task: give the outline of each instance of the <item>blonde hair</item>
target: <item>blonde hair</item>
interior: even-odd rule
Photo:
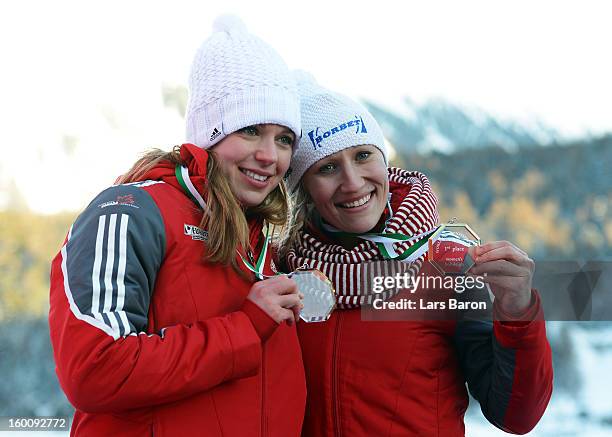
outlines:
[[[279,257],[283,264],[289,250],[297,241],[300,230],[309,224],[315,207],[310,195],[303,185],[303,179],[300,181],[291,195],[289,201],[291,213],[288,224],[279,245]]]
[[[285,237],[289,215],[288,195],[283,181],[257,206],[243,209],[238,200],[232,191],[228,179],[221,169],[213,150],[208,150],[209,157],[207,165],[207,190],[202,195],[211,213],[203,215],[199,226],[208,231],[207,249],[204,256],[206,261],[231,265],[238,273],[243,274],[236,261],[236,250],[245,251],[250,248],[248,218],[260,217],[269,225],[273,225],[273,245]],[[148,150],[132,167],[128,172],[120,177],[116,182],[121,184],[140,181],[146,173],[164,161],[168,162],[173,165],[186,165],[180,154],[180,146],[176,146],[169,153],[159,149]],[[275,228],[280,225],[280,229]]]

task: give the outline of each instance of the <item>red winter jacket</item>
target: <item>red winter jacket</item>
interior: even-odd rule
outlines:
[[[552,361],[538,294],[534,291],[534,301],[526,316],[531,322],[494,322],[476,319],[429,321],[362,321],[361,309],[336,310],[328,321],[321,323],[299,323],[298,330],[303,355],[308,391],[306,413],[302,437],[386,437],[427,436],[446,437],[465,436],[464,415],[468,405],[466,382],[471,394],[480,402],[482,412],[490,422],[508,432],[523,434],[532,429],[542,416],[552,393]],[[392,201],[399,202],[406,193],[400,193],[392,186],[394,193]],[[311,229],[311,234],[328,241],[324,234]],[[431,271],[426,263],[423,269]]]
[[[463,418],[468,404],[466,381],[473,396],[479,400],[483,412],[489,421],[508,432],[523,434],[532,429],[542,416],[551,394],[552,386],[551,358],[543,321],[534,321],[519,327],[504,323],[432,321],[426,322],[392,321],[361,321],[361,310],[336,310],[326,323],[300,323],[298,329],[306,373],[308,396],[303,437],[428,436],[451,437],[465,435]]]
[[[76,409],[71,435],[86,436],[299,436],[304,413],[305,391],[303,368],[295,328],[284,324],[278,325],[253,303],[245,299],[254,281],[241,278],[231,267],[203,262],[202,257],[208,235],[206,230],[198,228],[202,213],[181,190],[174,176],[174,167],[162,165],[147,175],[154,180],[111,187],[100,194],[75,221],[64,245],[52,264],[49,320],[51,337],[60,385]],[[180,153],[187,160],[193,183],[200,188],[204,184],[207,153],[194,146],[184,145]],[[262,246],[261,223],[251,223],[251,241],[257,256]],[[266,271],[271,275],[269,256]]]

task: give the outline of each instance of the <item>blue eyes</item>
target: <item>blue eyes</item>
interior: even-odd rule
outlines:
[[[319,167],[318,172],[324,174],[328,174],[334,172],[338,168],[338,164],[332,161],[322,165]],[[365,150],[361,150],[355,154],[354,159],[357,162],[362,162],[367,160],[373,152]]]
[[[254,136],[258,134],[259,133],[256,127],[254,126],[248,126],[239,130],[239,132],[243,133],[250,136]]]
[[[356,158],[357,161],[362,161],[367,159],[372,153],[373,152],[367,151],[361,151],[357,153]]]
[[[237,131],[244,135],[249,136],[255,136],[260,135],[260,131],[257,126],[247,126]],[[284,134],[277,137],[275,140],[283,145],[290,146],[294,146],[295,138],[291,135]]]
[[[329,163],[320,167],[319,170],[320,173],[331,173],[336,167],[336,165],[331,163]]]
[[[282,143],[286,145],[293,146],[294,142],[294,138],[290,136],[286,135],[282,135],[278,140]]]

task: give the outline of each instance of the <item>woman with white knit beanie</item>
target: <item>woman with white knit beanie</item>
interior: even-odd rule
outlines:
[[[546,337],[538,293],[531,288],[533,263],[524,252],[508,242],[491,242],[474,248],[475,263],[471,275],[483,275],[496,297],[492,308],[495,321],[465,318],[460,314],[437,321],[417,310],[413,315],[384,313],[378,319],[390,318],[397,321],[366,321],[381,302],[395,304],[411,285],[379,287],[385,279],[393,281],[398,277],[440,276],[425,259],[424,246],[417,243],[436,229],[439,222],[436,197],[425,174],[389,167],[382,129],[364,107],[346,97],[320,87],[308,74],[298,73],[298,86],[301,95],[302,137],[288,173],[288,184],[294,195],[293,229],[284,249],[284,261],[289,271],[304,266],[321,270],[335,286],[337,305],[327,322],[299,324],[298,329],[306,374],[308,400],[302,436],[464,436],[463,416],[469,403],[465,383],[490,422],[507,432],[524,433],[533,428],[545,410],[552,390],[551,352]],[[415,295],[407,292],[407,299],[432,295],[433,290],[422,289]],[[391,247],[381,247],[380,240],[385,237]]]
[[[60,384],[75,409],[71,436],[299,436],[305,407],[305,380],[295,325],[302,303],[296,284],[286,276],[275,276],[271,237],[287,223],[288,203],[282,180],[300,136],[300,110],[296,83],[280,56],[233,17],[218,18],[211,37],[200,47],[194,59],[189,86],[190,95],[186,118],[187,143],[170,152],[152,151],[139,160],[116,184],[99,194],[72,225],[64,246],[51,265],[50,330]]]

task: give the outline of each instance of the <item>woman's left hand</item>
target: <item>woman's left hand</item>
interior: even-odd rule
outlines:
[[[500,303],[502,312],[512,315],[518,315],[524,312],[531,304],[531,295],[532,281],[535,268],[535,264],[528,254],[508,241],[495,241],[476,246],[473,251],[475,264],[469,271],[469,275],[483,276],[483,281],[489,284],[492,292]]]

